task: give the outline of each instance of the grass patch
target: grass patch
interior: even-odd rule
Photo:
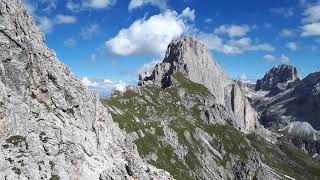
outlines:
[[[199,94],[200,95],[204,96],[208,96],[209,92],[209,90],[204,86],[200,84],[195,83],[188,79],[180,72],[176,72],[173,76],[180,84],[181,87],[185,89],[191,93]]]
[[[261,154],[265,157],[262,159],[264,163],[276,170],[282,173],[299,180],[310,179],[319,179],[320,175],[320,162],[307,155],[300,150],[291,145],[287,144],[271,144],[267,142],[263,139],[257,135],[253,134],[246,136],[250,141],[252,146]]]

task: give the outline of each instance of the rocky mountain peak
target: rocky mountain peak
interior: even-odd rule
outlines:
[[[133,143],[113,120],[109,112],[96,97],[92,95],[72,73],[69,69],[56,58],[55,53],[45,45],[43,35],[36,26],[31,16],[29,16],[21,0],[0,0],[0,179],[154,179],[171,179],[167,173],[143,162],[138,153]]]
[[[235,121],[236,127],[245,131],[249,131],[255,129],[257,121],[257,115],[255,111],[251,106],[241,89],[222,69],[215,60],[212,59],[211,55],[206,46],[194,37],[182,37],[182,38],[172,41],[168,46],[165,57],[162,63],[157,64],[150,76],[140,75],[139,80],[139,85],[141,86],[153,84],[165,88],[175,85],[174,76],[177,71],[193,82],[202,85],[208,89],[215,98],[216,103],[225,106],[234,117]]]
[[[268,71],[262,79],[257,81],[255,89],[257,91],[261,90],[265,91],[269,91],[271,90],[279,84],[287,84],[296,80],[299,79],[298,72],[297,68],[293,66],[285,64],[283,64],[278,66],[277,66]]]
[[[192,81],[196,83],[201,84],[208,88],[211,93],[215,96],[220,104],[224,103],[224,89],[227,85],[232,83],[232,81],[216,62],[212,59],[211,55],[205,45],[195,38],[193,37],[184,37],[172,41],[168,46],[165,57],[162,63],[156,65],[154,70],[150,77],[146,77],[140,76],[140,85],[149,84],[157,84],[163,87],[167,87],[172,84],[171,77],[176,71],[181,72],[185,76]]]

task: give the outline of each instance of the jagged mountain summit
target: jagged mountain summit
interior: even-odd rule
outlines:
[[[139,152],[144,160],[157,167],[167,170],[175,179],[291,179],[313,179],[319,177],[320,163],[289,144],[277,140],[277,135],[261,127],[258,122],[255,110],[250,105],[241,88],[233,81],[227,75],[211,57],[206,47],[196,39],[191,37],[183,37],[170,43],[165,57],[162,63],[157,64],[149,77],[144,74],[139,76],[140,81],[137,87],[128,89],[127,92],[114,94],[111,98],[103,101],[105,106],[109,108],[115,121],[119,123],[120,127],[128,132],[132,140],[136,143]]]
[[[158,169],[142,161],[133,143],[127,138],[125,134],[112,119],[111,115],[95,96],[91,95],[85,87],[76,78],[67,67],[58,61],[54,52],[47,48],[44,41],[44,37],[26,11],[21,0],[0,0],[0,145],[0,179],[52,179],[170,179],[170,175],[166,172]]]
[[[298,72],[297,68],[294,67],[290,65],[284,64],[277,66],[269,70],[261,80],[257,80],[257,82],[255,88],[256,91],[262,90],[265,91],[269,91],[277,87],[278,85],[283,84],[287,85],[288,83],[293,82],[299,79]]]
[[[268,84],[271,86],[266,93],[261,93],[261,91],[256,92],[250,91],[247,95],[251,100],[252,104],[256,109],[260,117],[259,122],[266,127],[276,132],[279,132],[284,135],[283,139],[292,143],[310,155],[316,157],[320,152],[320,142],[318,136],[318,132],[320,128],[320,116],[319,112],[320,106],[320,73],[318,72],[313,73],[301,80],[298,77],[298,73],[297,68],[287,65],[282,65],[275,67],[268,71],[263,79],[258,81],[256,88],[259,86],[259,81],[263,84]]]
[[[153,84],[164,88],[176,85],[173,77],[177,71],[178,72],[191,81],[202,85],[207,88],[214,97],[216,103],[225,106],[230,113],[235,117],[234,126],[244,131],[254,131],[257,126],[257,115],[255,111],[251,106],[247,99],[243,94],[240,88],[221,68],[212,58],[211,55],[204,44],[192,37],[184,37],[180,39],[172,41],[169,45],[163,62],[156,65],[154,70],[150,76],[143,74],[139,76],[139,85],[148,85]]]

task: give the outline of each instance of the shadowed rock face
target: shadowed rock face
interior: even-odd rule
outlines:
[[[306,138],[300,135],[302,130],[309,130],[313,129],[320,130],[320,76],[320,72],[313,73],[309,75],[302,80],[298,80],[296,70],[293,66],[283,65],[271,69],[261,81],[266,83],[261,83],[272,87],[273,82],[280,82],[276,86],[271,88],[269,93],[260,91],[248,93],[252,99],[252,103],[257,110],[260,117],[259,122],[266,127],[277,131],[285,127],[294,133],[289,133],[286,131],[281,131],[286,135],[285,138],[294,143],[298,147],[309,153],[310,155],[319,154],[319,139]],[[275,91],[276,88],[279,91]]]
[[[180,72],[188,79],[194,82],[205,86],[215,98],[216,103],[224,105],[227,109],[236,119],[235,126],[240,129],[246,131],[252,131],[256,128],[257,118],[257,114],[248,101],[237,84],[229,78],[229,77],[211,57],[211,55],[204,44],[192,37],[184,37],[180,39],[172,41],[169,45],[163,62],[156,65],[152,74],[148,78],[145,74],[140,75],[139,86],[154,84],[164,88],[174,86],[173,78],[172,77],[176,72]]]
[[[298,72],[296,68],[292,66],[283,64],[273,68],[267,72],[265,76],[260,80],[257,81],[255,89],[257,91],[261,90],[265,91],[269,91],[277,87],[278,84],[292,82],[298,79]]]
[[[88,92],[86,88],[76,78],[67,67],[58,61],[55,54],[46,47],[43,35],[35,25],[32,19],[24,8],[21,0],[0,0],[0,145],[0,179],[71,179],[152,179],[169,179],[168,173],[159,170],[143,162],[137,152],[135,146],[126,136],[113,121],[111,116],[106,108],[102,106],[99,100]]]

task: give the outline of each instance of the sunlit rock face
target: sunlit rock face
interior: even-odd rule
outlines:
[[[163,62],[156,65],[150,77],[144,74],[140,75],[140,86],[154,84],[164,88],[174,86],[174,82],[171,80],[176,71],[182,73],[185,77],[194,82],[205,86],[215,98],[216,103],[224,105],[235,118],[235,127],[245,131],[253,131],[257,125],[257,114],[248,101],[237,84],[224,72],[215,60],[213,60],[206,46],[195,38],[191,37],[185,37],[172,41],[169,45]]]
[[[44,37],[26,11],[21,0],[0,0],[0,145],[0,179],[152,179],[166,179],[170,178],[167,172],[155,168],[143,162],[137,152],[134,144],[126,138],[125,134],[112,119],[108,111],[95,96],[91,95],[85,87],[76,78],[67,67],[58,61],[54,52],[47,48],[44,41]]]

